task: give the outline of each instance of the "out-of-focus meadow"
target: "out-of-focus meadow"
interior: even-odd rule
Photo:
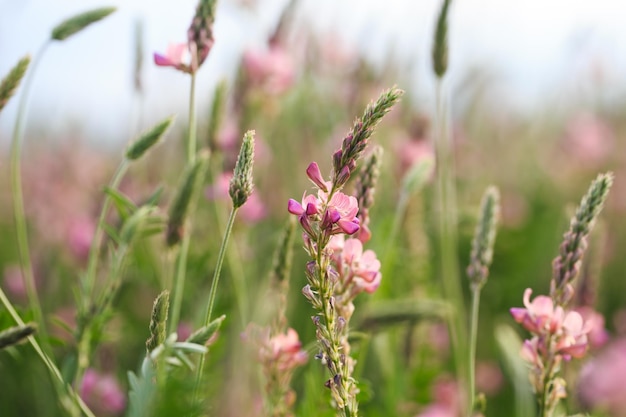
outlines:
[[[418,191],[403,194],[404,179],[417,162],[434,159],[434,104],[405,77],[406,69],[390,58],[383,68],[373,67],[350,44],[293,26],[288,10],[263,45],[243,52],[237,70],[219,87],[197,91],[198,147],[212,150],[208,169],[194,213],[178,334],[182,341],[201,323],[231,205],[227,187],[245,131],[255,129],[254,192],[238,213],[226,253],[214,311],[227,316],[207,356],[209,381],[202,391],[212,416],[260,416],[263,383],[257,363],[257,347],[245,335],[250,323],[271,324],[278,301],[271,280],[275,252],[288,219],[287,202],[312,189],[304,170],[314,160],[325,174],[332,168],[332,155],[358,115],[385,88],[396,85],[406,91],[402,101],[383,120],[370,141],[384,150],[369,226],[373,236],[368,245],[381,260],[382,281],[376,292],[359,296],[351,325],[355,373],[360,383],[359,405],[363,416],[454,416],[460,403],[435,252],[434,173]],[[531,287],[535,294],[548,294],[553,260],[580,197],[599,172],[613,171],[614,185],[590,239],[578,282],[585,284],[575,302],[599,313],[587,357],[563,365],[569,393],[566,403],[570,410],[589,410],[599,404],[598,416],[626,416],[626,398],[620,394],[626,382],[626,258],[626,237],[626,85],[606,85],[601,68],[589,72],[579,93],[550,91],[528,111],[519,112],[490,85],[490,67],[471,70],[444,86],[455,165],[458,215],[458,254],[466,304],[470,296],[465,274],[482,193],[489,184],[498,186],[501,196],[501,214],[490,274],[482,293],[478,331],[476,389],[486,395],[486,416],[514,416],[534,405],[525,373],[520,376],[515,352],[505,352],[501,344],[508,325],[526,339],[525,331],[515,325],[508,309],[521,306],[524,290]],[[27,120],[22,165],[25,210],[35,282],[50,339],[51,352],[62,371],[72,368],[76,349],[74,336],[80,278],[85,272],[106,186],[123,156],[123,146],[95,142],[80,121],[58,124],[53,134],[33,116]],[[166,246],[164,232],[133,243],[112,311],[90,365],[77,389],[97,416],[126,415],[129,388],[128,371],[136,372],[145,356],[152,302],[170,282],[176,252]],[[316,358],[314,311],[302,294],[307,260],[298,228],[294,244],[286,317],[308,352],[308,362],[294,373],[295,416],[334,416],[324,382],[329,376]],[[30,346],[24,344],[0,352],[0,416],[64,416],[46,370]],[[118,189],[137,205],[146,201],[159,186],[164,188],[156,206],[165,214],[176,194],[186,155],[187,107],[183,103],[164,141],[129,168]],[[9,146],[0,147],[0,285],[25,319],[33,319],[20,269],[9,174]],[[129,141],[150,127],[139,71],[128,125]],[[176,415],[184,408],[172,394],[161,406],[157,415]],[[0,330],[15,324],[5,308],[0,308]],[[114,244],[105,244],[102,266],[113,256]],[[223,106],[212,112],[216,91],[222,92]],[[152,51],[142,51],[143,65],[152,66]],[[191,389],[183,377],[170,391]],[[173,78],[184,76],[170,68],[159,68]],[[106,274],[98,272],[95,289],[105,291],[100,285]],[[116,228],[120,221],[113,211],[107,221]],[[88,30],[111,30],[105,21]],[[7,106],[17,107],[21,89]],[[46,72],[45,57],[37,70]],[[450,49],[451,67],[456,52]]]

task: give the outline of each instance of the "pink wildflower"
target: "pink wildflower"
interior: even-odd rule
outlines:
[[[562,307],[558,306],[555,308],[552,300],[550,297],[539,295],[530,303],[530,296],[533,291],[529,288],[525,290],[523,300],[526,308],[511,308],[510,312],[514,319],[530,332],[537,334],[547,331],[551,333],[555,333],[562,323],[564,313]]]
[[[609,341],[609,335],[605,327],[605,321],[604,316],[590,307],[579,307],[575,309],[582,317],[585,323],[585,325],[589,327],[589,333],[587,334],[590,346],[595,349],[602,347]]]
[[[359,229],[359,221],[356,216],[358,212],[358,203],[356,198],[352,196],[348,196],[340,192],[336,192],[328,203],[326,214],[323,224],[329,219],[338,227],[333,229],[331,233],[345,233],[350,235],[356,233]]]
[[[563,334],[559,339],[557,343],[557,351],[564,355],[565,359],[569,359],[571,357],[579,358],[583,357],[586,352],[588,344],[587,335],[590,329],[588,326],[586,326],[581,315],[574,311],[572,311],[567,313],[563,322]]]
[[[168,66],[173,67],[185,73],[191,73],[191,68],[187,61],[189,61],[189,49],[187,43],[173,43],[168,46],[166,53],[162,55],[158,53],[153,53],[154,61],[157,66]]]
[[[294,329],[289,328],[285,334],[280,333],[271,337],[267,333],[267,338],[261,347],[261,361],[268,364],[271,363],[280,371],[287,371],[304,364],[308,358],[306,351],[302,350],[302,346],[297,333]]]
[[[124,394],[114,377],[110,375],[102,375],[92,369],[87,369],[80,386],[80,396],[95,413],[106,415],[121,415],[126,407],[126,399]]]
[[[252,84],[261,87],[269,94],[278,95],[289,89],[293,83],[294,79],[294,67],[291,59],[285,51],[280,45],[273,45],[267,50],[249,50],[244,53],[243,60],[243,66]]]
[[[349,267],[353,277],[353,281],[357,287],[369,293],[373,293],[380,285],[381,277],[380,269],[381,265],[373,250],[367,250],[363,252],[362,242],[357,239],[349,239],[345,241],[342,257],[343,263]]]

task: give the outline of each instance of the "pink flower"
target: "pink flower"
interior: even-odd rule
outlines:
[[[353,281],[357,287],[371,294],[379,287],[382,275],[379,270],[381,266],[380,262],[377,258],[375,252],[371,250],[367,250],[363,252],[362,242],[357,239],[349,239],[345,241],[342,257],[343,263],[348,266],[353,276]]]
[[[574,310],[582,316],[586,326],[590,329],[587,335],[589,340],[590,347],[596,349],[601,347],[607,343],[609,339],[609,335],[605,327],[605,321],[604,316],[590,307],[579,307]]]
[[[189,64],[184,61],[189,61],[189,49],[187,43],[174,43],[169,45],[165,55],[162,55],[158,53],[153,53],[154,61],[157,66],[168,66],[173,67],[185,73],[191,73],[191,69]]]
[[[80,259],[84,259],[88,256],[96,227],[95,223],[91,218],[85,217],[77,218],[70,222],[68,233],[69,248],[76,257]]]
[[[94,412],[98,414],[111,415],[118,415],[122,414],[126,406],[126,399],[124,394],[114,377],[110,375],[102,375],[92,369],[87,369],[80,386],[80,396]]]
[[[552,299],[550,297],[539,295],[530,303],[530,296],[533,291],[529,288],[525,290],[523,300],[526,308],[511,308],[510,312],[515,320],[532,333],[540,334],[546,331],[554,334],[559,329],[562,323],[564,313],[562,307],[557,306],[555,310]]]
[[[328,223],[328,219],[339,228],[334,228],[331,233],[345,233],[350,235],[356,233],[359,229],[359,221],[356,216],[358,212],[358,202],[356,198],[352,196],[348,196],[340,192],[336,192],[328,203],[325,217],[323,221],[322,227],[324,227],[324,223]]]
[[[475,378],[477,391],[484,393],[489,396],[492,396],[498,393],[502,388],[504,381],[503,375],[500,367],[497,362],[487,361],[482,361],[477,363],[476,368],[476,373]]]
[[[273,45],[267,50],[249,50],[244,53],[243,60],[243,66],[252,84],[261,87],[269,94],[278,95],[284,92],[293,84],[294,78],[294,70],[292,61],[290,57],[280,45]]]
[[[301,350],[302,346],[297,333],[294,329],[289,328],[285,334],[280,333],[271,337],[264,348],[262,348],[261,356],[264,362],[271,362],[275,364],[279,370],[285,371],[306,363],[308,356],[305,350]]]
[[[590,329],[589,326],[586,326],[581,315],[574,311],[572,311],[567,313],[562,325],[563,335],[558,339],[557,346],[558,353],[563,354],[567,360],[569,357],[582,358],[586,352],[588,344],[587,335]]]
[[[626,385],[626,339],[622,338],[607,345],[605,349],[601,350],[596,357],[585,363],[581,370],[577,387],[579,400],[587,410],[603,411],[612,416],[619,417],[626,417],[626,397],[623,390]]]

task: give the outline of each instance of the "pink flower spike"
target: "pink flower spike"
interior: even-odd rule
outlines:
[[[306,173],[310,180],[319,187],[319,189],[325,192],[329,191],[323,178],[319,167],[316,162],[312,162],[307,168]]]

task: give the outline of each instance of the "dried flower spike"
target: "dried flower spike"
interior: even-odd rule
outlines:
[[[99,8],[76,15],[62,22],[52,30],[51,38],[54,40],[62,41],[82,30],[88,26],[106,17],[117,10],[115,7],[107,7],[105,8]]]
[[[252,174],[254,155],[254,131],[251,130],[245,133],[238,157],[234,171],[234,174],[231,180],[229,188],[229,194],[235,208],[241,207],[252,193],[253,189],[253,179]]]
[[[434,35],[434,42],[432,51],[433,69],[438,78],[442,78],[446,73],[448,65],[448,12],[451,0],[444,0],[443,4],[438,17]]]
[[[605,173],[600,175],[593,181],[570,222],[570,228],[564,235],[563,241],[560,247],[560,252],[553,262],[553,278],[551,284],[551,295],[559,305],[567,305],[573,294],[571,283],[576,277],[579,271],[582,257],[587,246],[587,237],[593,226],[596,218],[599,214],[603,206],[610,188],[613,182],[613,173]]]
[[[11,70],[2,81],[0,84],[0,112],[12,96],[18,87],[20,82],[29,66],[31,60],[30,56],[27,55],[20,60]]]
[[[472,244],[472,248],[470,258],[470,263],[467,269],[467,273],[473,287],[482,287],[487,279],[493,255],[493,248],[496,236],[499,213],[499,192],[496,187],[490,186],[485,192],[482,199],[480,219],[477,225]]]
[[[151,317],[149,328],[150,330],[150,336],[146,343],[147,352],[149,353],[166,340],[166,326],[169,307],[169,291],[165,290],[157,296],[154,302]]]
[[[130,160],[135,160],[141,157],[144,153],[158,142],[163,136],[175,118],[173,116],[164,120],[147,131],[142,134],[138,139],[128,146],[126,153],[126,157]]]
[[[404,93],[402,90],[393,87],[387,90],[384,90],[376,101],[368,105],[362,117],[356,120],[352,128],[348,134],[343,140],[341,149],[336,152],[333,156],[333,168],[332,183],[333,189],[338,190],[345,184],[356,167],[356,162],[359,158],[367,145],[367,141],[376,126],[387,112],[388,113]]]

